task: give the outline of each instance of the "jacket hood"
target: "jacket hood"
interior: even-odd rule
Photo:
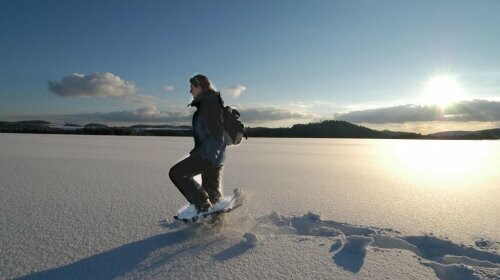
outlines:
[[[188,103],[188,107],[191,106],[199,107],[200,104],[203,99],[208,98],[213,98],[217,100],[222,104],[222,100],[220,94],[220,92],[212,91],[206,91],[208,92],[204,92],[195,97],[189,105]]]

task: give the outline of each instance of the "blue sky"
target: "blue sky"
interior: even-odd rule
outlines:
[[[452,129],[480,129],[500,126],[500,37],[497,30],[500,25],[500,1],[207,1],[18,1],[0,1],[0,120],[42,119],[61,122],[121,124],[150,123],[187,123],[193,110],[185,107],[190,100],[188,78],[197,73],[205,73],[223,94],[226,104],[238,106],[249,125],[282,126],[334,118],[347,120],[375,128],[427,132]],[[429,80],[442,76],[452,77],[455,84],[460,86],[460,93],[446,109],[433,104],[428,91]],[[49,86],[49,82],[60,85],[59,93]],[[440,110],[439,118],[423,116],[429,112],[435,115]],[[408,117],[407,113],[414,114],[416,109],[418,118]]]

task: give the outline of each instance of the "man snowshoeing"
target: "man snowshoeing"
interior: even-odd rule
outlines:
[[[199,213],[207,211],[221,199],[220,184],[223,163],[225,158],[226,143],[224,138],[223,115],[223,101],[219,92],[216,92],[207,77],[198,73],[190,79],[190,92],[193,96],[193,101],[187,106],[193,106],[197,108],[192,119],[193,136],[195,145],[188,156],[174,165],[169,172],[169,176],[174,184],[190,203],[194,205]],[[202,180],[201,187],[192,177],[201,174]]]

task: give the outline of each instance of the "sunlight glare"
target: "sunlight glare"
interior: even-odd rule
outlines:
[[[459,100],[463,94],[463,88],[459,82],[456,77],[449,75],[440,75],[430,79],[425,83],[424,92],[424,99],[422,103],[432,105],[437,105],[442,108],[443,108],[454,102]]]
[[[462,141],[430,141],[417,140],[413,141],[395,141],[388,152],[393,159],[390,164],[393,171],[403,172],[413,177],[415,182],[423,179],[435,182],[429,185],[439,185],[444,186],[448,185],[457,186],[472,178],[476,178],[490,171],[484,169],[484,159],[488,153],[486,145],[482,145],[478,142]]]

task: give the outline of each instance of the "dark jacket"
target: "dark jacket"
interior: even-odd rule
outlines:
[[[222,164],[225,158],[225,154],[226,144],[224,139],[223,116],[223,102],[219,92],[211,91],[210,91],[199,94],[190,104],[190,106],[195,106],[197,109],[193,116],[192,123],[195,146],[189,154],[199,154],[204,158],[210,160],[214,165],[218,166]]]

